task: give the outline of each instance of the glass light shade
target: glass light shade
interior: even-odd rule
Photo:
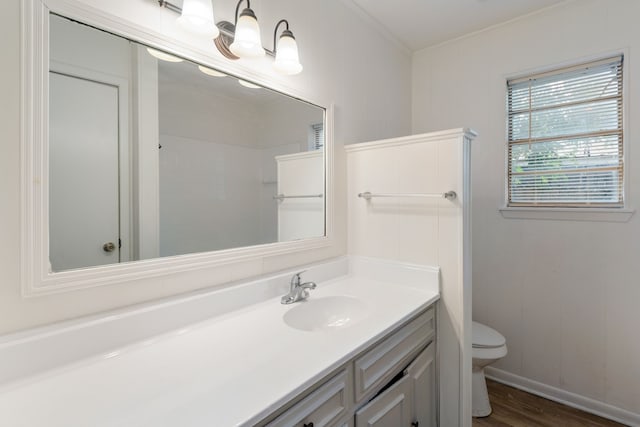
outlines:
[[[230,47],[232,53],[239,57],[260,57],[265,55],[265,51],[262,45],[259,26],[254,14],[250,9],[245,9],[240,16],[236,25],[234,40]]]
[[[253,89],[259,89],[262,87],[258,85],[257,85],[241,79],[238,79],[239,84],[245,87]]]
[[[149,47],[147,47],[147,51],[153,56],[158,59],[169,62],[175,62],[175,63],[184,61],[183,60],[183,59]]]
[[[297,74],[301,72],[303,68],[299,61],[299,58],[297,44],[295,39],[292,35],[285,32],[279,39],[276,51],[276,56],[274,64],[274,67],[278,72],[289,75]]]
[[[213,69],[200,65],[198,65],[198,69],[203,73],[210,76],[219,77],[224,77],[227,75],[223,73]]]
[[[178,21],[181,26],[187,30],[193,33],[214,38],[219,35],[219,31],[214,21],[213,9],[211,0],[184,0],[181,16]]]

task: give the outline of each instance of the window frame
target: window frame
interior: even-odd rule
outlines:
[[[588,221],[628,222],[636,211],[631,206],[631,195],[628,188],[630,166],[628,148],[628,142],[629,136],[626,130],[629,101],[629,78],[628,74],[629,54],[628,49],[622,49],[596,56],[584,57],[551,65],[543,68],[539,67],[503,75],[503,100],[505,100],[503,111],[504,135],[504,178],[503,205],[497,209],[504,218],[511,219],[556,220]],[[610,206],[588,205],[577,207],[551,206],[546,205],[518,206],[509,206],[509,123],[508,119],[509,113],[507,102],[508,96],[508,81],[520,79],[535,75],[546,73],[561,72],[561,70],[607,59],[615,58],[617,56],[622,56],[622,119],[623,139],[622,143],[623,177],[622,191],[624,195],[622,205],[615,207]]]

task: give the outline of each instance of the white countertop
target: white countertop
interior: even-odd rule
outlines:
[[[84,359],[69,365],[14,382],[0,387],[0,425],[16,427],[65,426],[230,426],[253,425],[414,315],[423,310],[439,298],[437,287],[407,286],[355,276],[344,276],[321,284],[311,294],[310,299],[333,295],[352,295],[366,302],[369,313],[367,318],[350,326],[329,331],[306,332],[292,328],[283,322],[283,314],[297,305],[281,305],[278,296],[188,327],[128,346],[112,353]]]

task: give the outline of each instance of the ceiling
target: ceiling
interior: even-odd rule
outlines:
[[[567,0],[392,0],[351,0],[382,26],[411,51],[416,51],[470,33],[492,26],[555,4],[564,2]]]

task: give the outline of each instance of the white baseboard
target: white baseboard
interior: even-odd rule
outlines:
[[[520,376],[492,367],[487,367],[485,370],[485,376],[496,381],[566,405],[572,407],[615,421],[631,426],[640,427],[640,414],[636,413],[593,399],[586,397],[554,387]]]

